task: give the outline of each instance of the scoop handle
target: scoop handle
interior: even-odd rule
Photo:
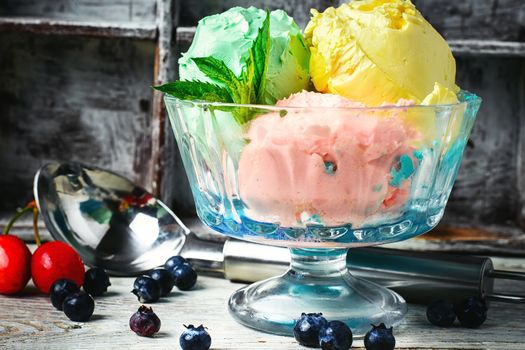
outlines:
[[[436,299],[447,299],[454,302],[473,296],[484,298],[488,295],[492,295],[494,286],[494,279],[488,277],[488,273],[494,269],[490,258],[474,256],[444,253],[420,252],[380,248],[358,248],[350,251],[347,258],[348,266],[351,272],[360,277],[368,279],[396,291],[409,302],[427,304]]]

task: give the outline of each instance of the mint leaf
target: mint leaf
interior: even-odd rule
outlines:
[[[209,57],[196,57],[192,59],[202,73],[215,82],[224,84],[229,91],[235,103],[241,103],[240,98],[243,88],[239,80],[232,71],[228,68],[224,62],[211,56]]]
[[[254,70],[254,76],[253,83],[256,94],[256,99],[257,103],[264,103],[262,100],[265,89],[266,81],[266,74],[268,66],[270,47],[270,13],[267,9],[266,13],[266,17],[250,50],[250,56],[253,56]]]
[[[155,89],[162,92],[183,100],[203,100],[211,102],[218,102],[229,103],[233,102],[232,98],[228,90],[224,88],[214,84],[198,81],[176,81],[174,82],[168,83],[158,86],[152,87]]]

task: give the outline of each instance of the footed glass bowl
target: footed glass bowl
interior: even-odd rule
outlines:
[[[440,221],[460,165],[464,149],[481,102],[479,97],[464,91],[458,95],[458,104],[431,106],[390,106],[370,108],[284,107],[209,103],[179,100],[166,95],[165,103],[194,197],[198,216],[211,228],[232,237],[265,244],[290,247],[292,259],[290,268],[285,274],[242,288],[231,296],[229,306],[232,315],[242,324],[262,331],[290,336],[295,322],[302,312],[322,312],[327,319],[344,321],[358,337],[364,335],[372,324],[383,322],[389,326],[399,323],[408,309],[402,297],[390,290],[370,282],[353,277],[346,267],[347,250],[352,247],[376,245],[404,240],[429,231]]]

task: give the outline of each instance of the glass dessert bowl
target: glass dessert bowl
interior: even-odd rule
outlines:
[[[188,101],[166,96],[165,103],[194,197],[199,218],[212,229],[235,238],[266,244],[290,247],[292,259],[290,269],[283,275],[255,283],[239,290],[230,297],[229,306],[232,315],[242,324],[266,332],[291,336],[296,319],[304,312],[322,312],[327,319],[345,321],[356,336],[363,336],[373,323],[398,324],[408,309],[402,297],[390,290],[370,282],[353,277],[346,267],[346,256],[349,248],[396,242],[425,233],[437,225],[441,218],[460,165],[461,158],[482,99],[462,90],[455,104],[424,106],[404,104],[371,108],[359,106],[336,106],[300,107],[245,105]]]

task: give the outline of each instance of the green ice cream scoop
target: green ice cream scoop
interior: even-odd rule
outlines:
[[[266,16],[266,11],[253,7],[247,8],[235,7],[220,14],[205,17],[199,23],[192,44],[189,49],[179,60],[179,74],[181,80],[197,80],[207,82],[213,82],[201,72],[191,58],[212,56],[224,62],[236,76],[240,76],[246,64],[250,49]],[[270,12],[270,52],[266,77],[266,84],[263,99],[265,104],[274,104],[277,100],[287,97],[291,94],[308,88],[310,79],[309,70],[309,63],[310,53],[300,29],[290,16],[280,9]]]

